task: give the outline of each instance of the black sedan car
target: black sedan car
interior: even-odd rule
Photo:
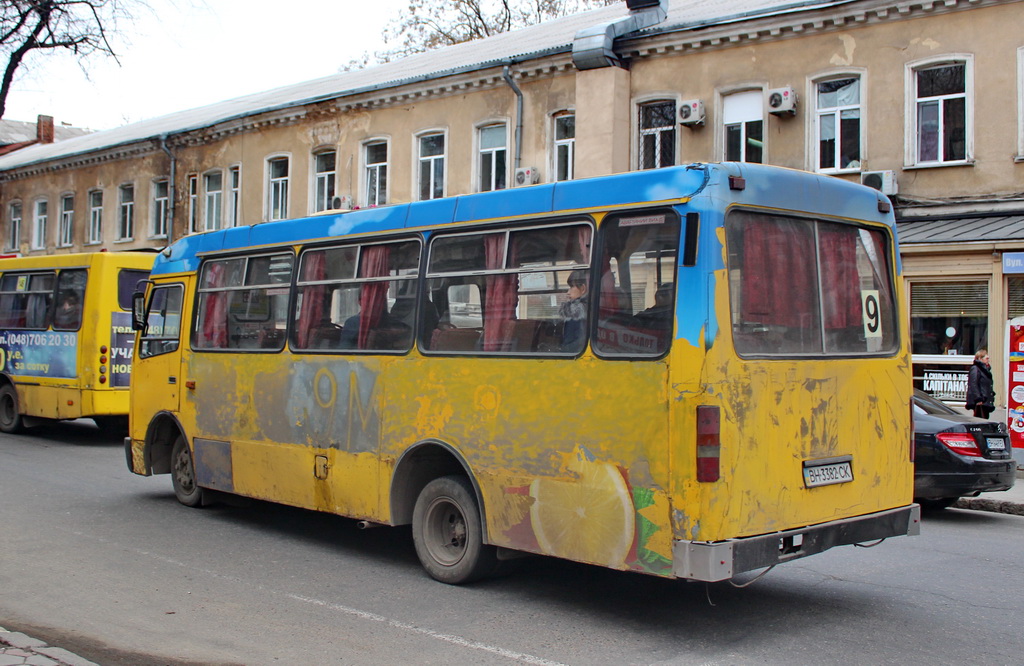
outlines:
[[[924,392],[915,389],[913,399],[915,451],[915,500],[927,509],[939,509],[947,507],[960,497],[977,495],[982,492],[1007,490],[1013,486],[1015,479],[1015,467],[1005,424],[980,419],[960,413]]]

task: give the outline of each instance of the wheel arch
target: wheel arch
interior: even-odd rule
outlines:
[[[413,510],[417,499],[425,486],[433,480],[444,476],[455,475],[465,476],[470,482],[480,512],[483,542],[489,542],[487,531],[486,509],[476,477],[464,457],[450,444],[437,440],[426,440],[417,443],[405,450],[396,462],[390,486],[391,525],[406,525],[412,522]]]
[[[180,436],[185,436],[185,431],[177,417],[173,413],[166,411],[160,411],[151,419],[147,429],[143,451],[144,463],[150,474],[167,474],[171,472],[171,454],[175,440]]]

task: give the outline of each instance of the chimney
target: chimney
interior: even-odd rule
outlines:
[[[37,115],[37,143],[53,143],[55,138],[54,132],[54,120],[52,116],[42,115]]]

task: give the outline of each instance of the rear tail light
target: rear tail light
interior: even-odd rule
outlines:
[[[697,407],[696,414],[697,445],[696,450],[697,478],[698,482],[716,482],[720,477],[720,412],[718,407],[703,405]]]
[[[938,440],[951,450],[962,455],[980,457],[982,453],[978,446],[976,441],[971,433],[962,433],[951,432],[947,433],[937,433]]]

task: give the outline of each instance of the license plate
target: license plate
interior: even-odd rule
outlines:
[[[804,463],[803,472],[806,488],[851,482],[853,478],[851,460],[824,463]]]
[[[986,437],[986,443],[989,450],[1005,450],[1006,447],[1004,438],[1000,438]]]

